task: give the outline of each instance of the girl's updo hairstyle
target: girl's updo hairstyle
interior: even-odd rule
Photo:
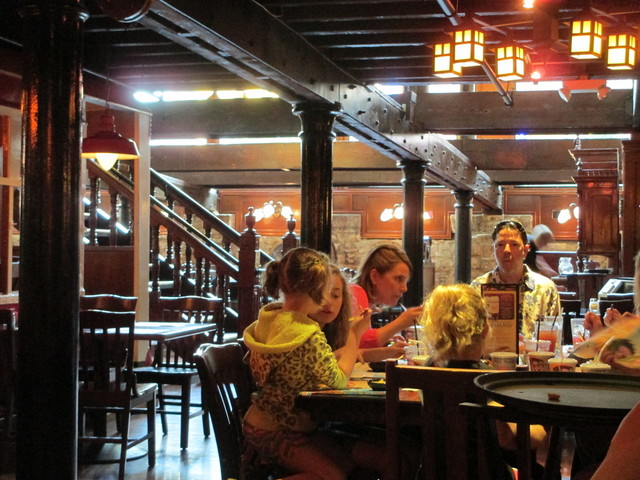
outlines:
[[[467,347],[482,339],[482,335],[488,320],[488,315],[484,299],[476,289],[466,284],[457,284],[453,285],[442,285],[435,288],[424,303],[422,315],[420,321],[425,328],[425,339],[435,351],[438,360],[456,359],[459,354]]]
[[[305,293],[319,305],[322,304],[326,286],[331,278],[331,270],[328,257],[323,253],[304,247],[299,247],[290,250],[279,260],[272,261],[267,264],[265,274],[264,288],[267,294],[274,298],[278,298],[281,292],[285,294],[298,293]]]

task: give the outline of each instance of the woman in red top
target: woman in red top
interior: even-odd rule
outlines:
[[[354,284],[350,285],[352,296],[355,300],[354,313],[364,308],[371,308],[374,312],[381,306],[396,306],[407,288],[407,284],[410,278],[412,271],[411,263],[406,253],[399,247],[389,244],[385,244],[376,247],[368,253],[358,270],[354,278]],[[382,327],[366,331],[361,337],[360,348],[374,348],[384,346],[404,330],[414,325],[421,312],[421,306],[415,306],[407,309],[395,319]]]

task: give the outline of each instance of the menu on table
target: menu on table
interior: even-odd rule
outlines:
[[[485,341],[485,352],[489,353],[501,351],[519,353],[519,289],[519,285],[515,284],[505,284],[489,283],[481,286],[481,292],[486,301],[489,313],[489,319],[490,331]]]

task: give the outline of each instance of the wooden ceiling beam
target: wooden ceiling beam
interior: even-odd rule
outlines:
[[[429,159],[420,153],[410,152],[391,138],[390,132],[410,131],[411,126],[401,105],[386,96],[353,78],[322,55],[298,34],[254,2],[247,0],[220,0],[215,7],[225,12],[224,16],[203,16],[210,4],[204,0],[156,0],[141,23],[185,47],[202,55],[261,87],[274,91],[290,103],[307,102],[318,102],[341,106],[341,114],[336,120],[341,129],[368,143],[395,160],[415,161],[429,163]],[[475,193],[477,201],[490,209],[500,208],[497,186],[489,189],[483,189]],[[475,191],[475,183],[462,186],[458,180],[445,174],[440,179],[444,185]],[[426,139],[424,146],[416,151],[421,152],[429,145]],[[467,162],[467,158],[461,156],[458,161]]]

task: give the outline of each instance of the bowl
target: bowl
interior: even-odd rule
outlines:
[[[369,366],[372,371],[377,372],[385,372],[386,370],[386,361],[378,361],[374,362],[369,362]]]

